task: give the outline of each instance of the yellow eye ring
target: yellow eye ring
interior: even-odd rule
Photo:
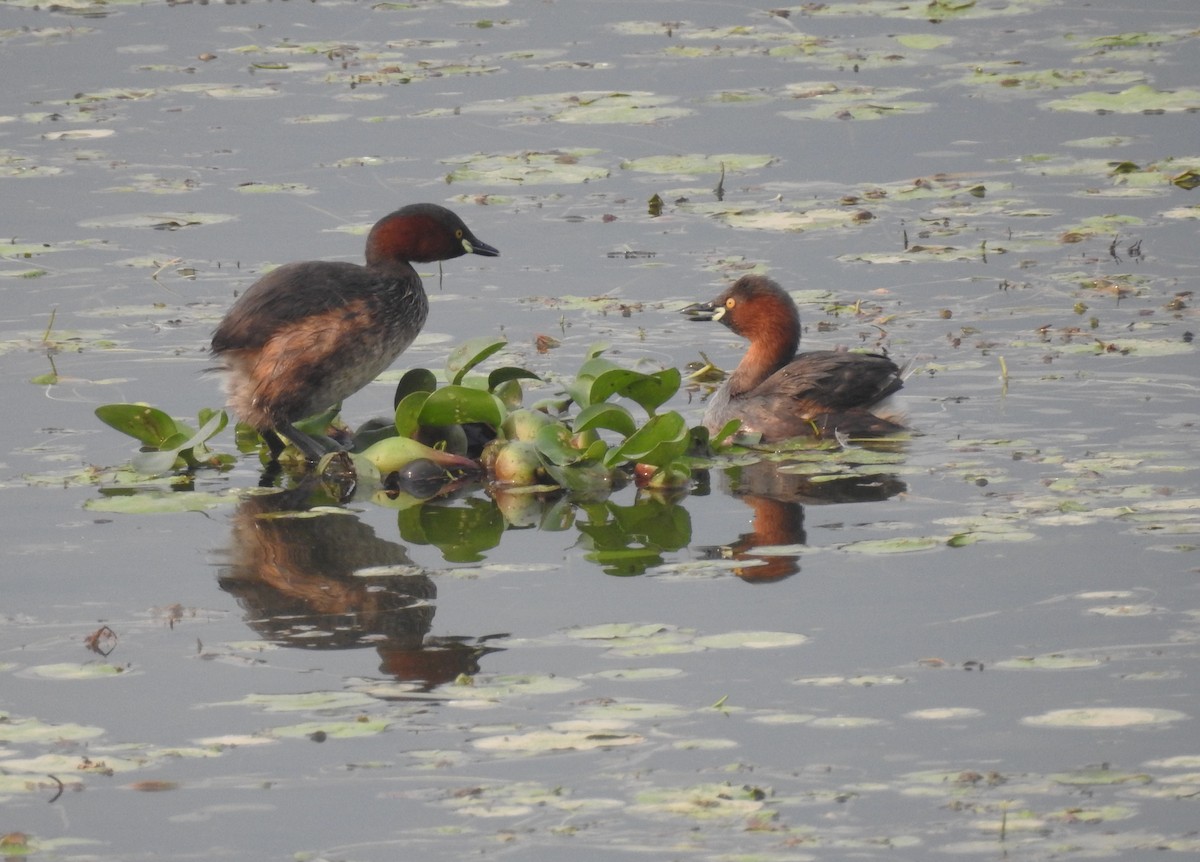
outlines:
[[[733,309],[737,303],[736,299],[731,297],[725,301],[725,305],[727,309]]]

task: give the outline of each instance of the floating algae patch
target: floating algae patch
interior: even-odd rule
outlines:
[[[584,751],[642,744],[647,740],[642,734],[631,731],[631,722],[597,719],[557,722],[544,729],[476,738],[472,743],[474,747],[486,751],[528,754],[543,753],[555,751]]]
[[[724,171],[740,173],[763,168],[775,162],[775,156],[763,154],[738,154],[734,153],[712,154],[694,154],[685,154],[648,156],[624,161],[620,164],[621,169],[654,174],[697,176],[711,174],[718,174]]]
[[[540,151],[526,151],[503,153],[482,153],[444,158],[442,163],[454,166],[445,178],[448,183],[466,182],[493,185],[579,184],[607,178],[610,172],[607,166],[595,163],[593,158],[599,150],[589,149]]]
[[[1159,90],[1149,85],[1138,84],[1117,92],[1091,91],[1045,102],[1041,105],[1050,110],[1106,114],[1110,113],[1131,114],[1158,114],[1200,110],[1200,89]]]
[[[1021,723],[1032,727],[1087,729],[1113,729],[1161,725],[1188,719],[1188,715],[1179,711],[1167,709],[1128,707],[1098,707],[1090,708],[1053,710],[1042,714],[1022,718]]]

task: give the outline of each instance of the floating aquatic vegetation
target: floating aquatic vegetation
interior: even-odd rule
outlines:
[[[1049,110],[1083,112],[1104,114],[1111,113],[1129,114],[1134,113],[1149,113],[1190,112],[1200,110],[1200,90],[1186,88],[1177,90],[1159,90],[1149,85],[1138,84],[1117,92],[1091,91],[1046,102],[1042,105]]]
[[[442,163],[455,166],[446,176],[446,183],[468,182],[485,185],[527,185],[584,183],[607,178],[610,172],[608,168],[594,163],[594,156],[600,151],[593,149],[573,149],[541,152],[527,151],[503,154],[477,153],[473,155],[443,158]]]
[[[1022,724],[1035,727],[1074,729],[1109,729],[1161,725],[1190,718],[1187,714],[1176,710],[1138,707],[1096,707],[1088,708],[1054,710],[1022,719]]]

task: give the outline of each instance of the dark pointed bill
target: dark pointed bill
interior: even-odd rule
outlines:
[[[705,303],[696,303],[681,309],[679,313],[686,315],[690,320],[700,322],[713,320],[715,315],[716,309],[710,301]]]

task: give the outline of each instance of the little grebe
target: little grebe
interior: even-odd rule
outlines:
[[[366,266],[345,262],[310,261],[284,264],[253,283],[232,307],[213,334],[211,350],[221,360],[229,408],[263,435],[274,460],[284,448],[280,433],[294,444],[309,461],[318,461],[328,447],[297,430],[292,423],[328,409],[369,383],[412,343],[426,320],[428,304],[421,279],[411,264],[447,260],[469,253],[496,257],[499,251],[477,239],[458,216],[442,206],[427,203],[405,206],[375,223],[366,240]]]
[[[837,432],[852,437],[884,435],[904,430],[901,424],[871,412],[869,408],[903,387],[901,370],[883,355],[826,350],[795,354],[800,340],[800,317],[794,301],[775,281],[763,276],[749,275],[742,278],[711,302],[694,304],[680,310],[694,321],[719,321],[751,342],[740,364],[709,399],[703,423],[714,435],[732,418],[742,419],[741,431],[761,433],[764,443],[802,436],[821,437]]]

